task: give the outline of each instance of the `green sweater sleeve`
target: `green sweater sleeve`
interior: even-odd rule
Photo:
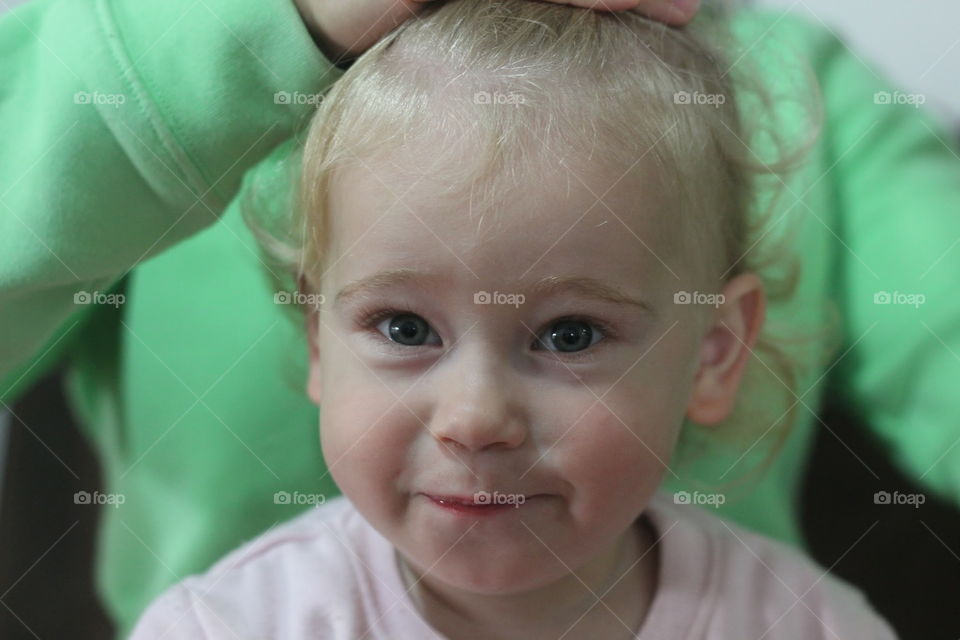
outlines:
[[[960,265],[960,163],[956,147],[939,123],[918,106],[924,98],[897,91],[839,42],[819,63],[827,118],[824,141],[830,157],[823,179],[839,201],[839,225],[829,231],[839,245],[834,294],[844,322],[842,350],[838,353],[839,363],[832,372],[833,388],[840,392],[840,401],[854,409],[888,450],[895,463],[918,483],[960,504],[960,409],[957,383],[960,378],[960,299],[955,288]]]
[[[343,73],[320,54],[290,0],[163,0],[37,0],[0,17],[0,139],[0,358],[0,400],[9,403],[65,350],[94,302],[118,303],[102,296],[136,265],[215,222],[235,194],[247,169],[308,122],[317,95]]]

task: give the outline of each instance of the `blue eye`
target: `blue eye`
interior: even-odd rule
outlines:
[[[377,330],[392,341],[404,346],[421,346],[425,344],[432,332],[428,323],[416,314],[387,312],[393,315],[381,315],[384,319],[376,325]],[[385,329],[380,328],[386,325]]]
[[[581,319],[564,319],[554,323],[540,336],[535,344],[535,348],[539,345],[549,351],[555,351],[561,353],[576,353],[588,348],[599,342],[603,333],[601,324]],[[595,332],[594,327],[602,329]],[[555,348],[551,348],[552,344]]]

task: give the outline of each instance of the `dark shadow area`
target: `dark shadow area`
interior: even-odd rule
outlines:
[[[90,504],[78,504],[73,500],[76,492],[101,490],[99,464],[84,437],[73,421],[63,393],[61,377],[58,373],[44,379],[12,407],[9,445],[0,511],[0,616],[0,637],[4,640],[57,640],[69,638],[79,640],[112,640],[114,631],[94,592],[92,558],[100,507]]]
[[[960,617],[956,614],[960,601],[960,510],[936,498],[901,473],[855,415],[833,404],[825,407],[820,417],[839,438],[820,427],[804,484],[801,507],[805,534],[812,554],[823,565],[864,591],[872,604],[894,627],[902,640],[955,640],[960,637]],[[925,502],[918,506],[907,503],[916,494],[923,495]],[[875,502],[876,492],[886,492],[891,498],[885,505],[885,495]]]

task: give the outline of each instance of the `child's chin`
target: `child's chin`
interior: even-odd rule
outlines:
[[[558,570],[555,574],[546,572],[543,564],[510,562],[501,564],[480,559],[467,562],[447,562],[447,558],[430,572],[437,579],[456,589],[480,595],[507,595],[523,593],[545,586],[559,579],[564,573],[563,566],[558,564]]]

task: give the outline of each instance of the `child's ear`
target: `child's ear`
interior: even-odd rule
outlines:
[[[747,362],[753,356],[751,350],[756,342],[765,319],[766,300],[762,282],[755,273],[743,273],[730,280],[723,289],[724,301],[715,311],[701,347],[699,363],[686,415],[693,422],[704,425],[716,424],[727,418],[735,406],[737,394]]]
[[[307,313],[305,327],[307,334],[309,349],[309,365],[307,385],[306,388],[308,396],[315,405],[319,406],[321,395],[321,375],[319,345],[318,342],[319,311],[313,309]]]

